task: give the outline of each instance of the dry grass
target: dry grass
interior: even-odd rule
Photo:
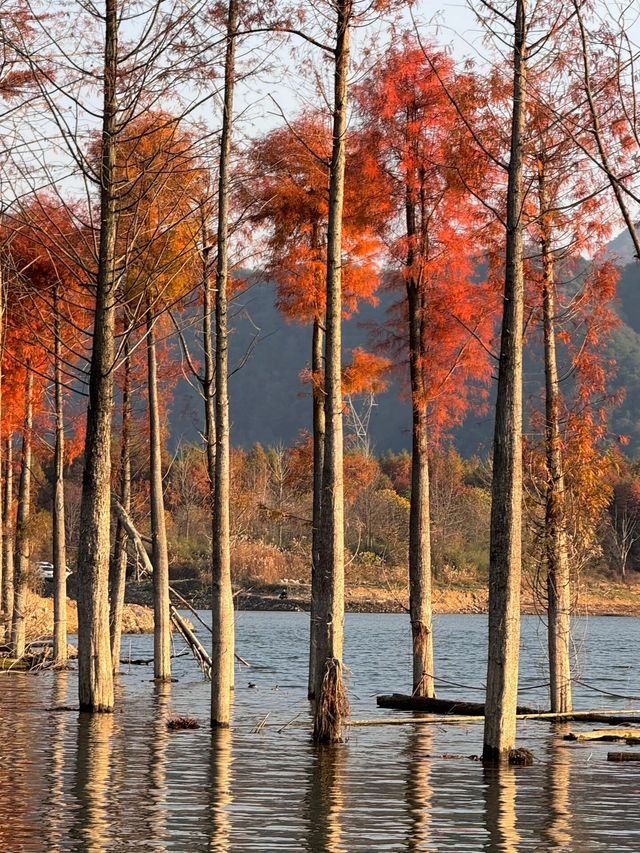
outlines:
[[[305,583],[310,582],[310,563],[302,554],[281,550],[277,546],[248,540],[237,540],[232,547],[231,560],[234,583],[241,586],[249,586],[257,584],[280,584],[284,579],[295,580]]]
[[[166,723],[167,729],[172,730],[191,730],[200,728],[200,725],[196,719],[188,716],[177,716],[168,719]]]

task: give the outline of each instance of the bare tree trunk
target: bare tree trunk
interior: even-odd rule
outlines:
[[[4,632],[5,642],[9,642],[12,630],[14,594],[14,536],[13,513],[13,435],[9,434],[6,438],[4,488],[2,499],[2,511],[4,536],[2,542],[2,557],[3,571],[2,594],[2,609],[5,615]]]
[[[18,494],[18,502],[16,522],[16,545],[14,603],[11,639],[11,654],[18,659],[23,656],[25,651],[25,615],[24,611],[30,558],[30,538],[28,529],[30,514],[33,399],[33,376],[30,359],[27,363],[27,381],[25,393],[25,414],[22,439],[21,466]]]
[[[310,644],[308,690],[308,698],[312,700],[315,696],[316,676],[315,668],[317,660],[317,603],[319,592],[320,538],[321,530],[322,475],[324,455],[325,425],[324,396],[318,382],[323,370],[323,333],[320,318],[314,317],[312,340],[313,408],[313,496],[312,519],[312,541],[311,545],[312,561],[310,613]]]
[[[413,695],[435,697],[431,588],[431,557],[427,403],[425,396],[423,345],[424,306],[418,283],[412,278],[407,281],[407,293],[409,320],[410,370],[412,402],[412,450],[411,493],[409,531],[409,587],[413,653]]]
[[[59,285],[57,282],[54,288],[54,305],[55,413],[56,420],[55,433],[54,466],[53,536],[54,612],[53,661],[59,665],[66,665],[68,658],[67,623],[66,533],[64,483],[64,457],[65,447],[64,424],[64,409],[62,375],[62,355],[61,324],[59,298]]]
[[[161,439],[157,376],[157,365],[154,320],[149,306],[146,315],[146,324],[147,330],[146,341],[148,372],[149,441],[150,445],[150,496],[153,570],[154,614],[154,676],[156,680],[167,681],[171,679],[171,630],[169,606],[169,573],[168,550],[164,508]]]
[[[109,623],[108,579],[110,548],[110,510],[111,446],[116,279],[115,258],[117,219],[117,201],[115,183],[116,139],[118,130],[116,89],[118,66],[118,0],[105,0],[105,47],[100,199],[100,232],[95,313],[90,371],[89,394],[78,551],[78,622],[79,702],[81,711],[112,712],[114,702]]]
[[[545,547],[547,567],[548,635],[550,681],[550,711],[567,712],[572,709],[572,695],[570,653],[571,631],[571,583],[565,519],[565,486],[560,428],[560,401],[555,332],[555,288],[554,261],[548,224],[549,203],[547,198],[543,157],[538,157],[538,183],[542,231],[541,250],[543,265],[543,307],[545,382],[545,450],[548,480],[545,499]]]
[[[126,584],[127,554],[126,531],[122,520],[118,516],[110,578],[110,636],[113,673],[118,672],[120,663],[122,624]],[[120,502],[126,512],[130,513],[131,493],[131,362],[129,340],[126,336],[124,343],[124,375],[123,379],[120,466]]]
[[[344,619],[344,497],[343,474],[343,406],[341,376],[342,343],[341,339],[342,299],[341,267],[342,261],[342,223],[346,145],[350,26],[353,9],[351,0],[338,0],[335,5],[337,15],[334,80],[333,139],[330,173],[327,250],[325,378],[325,417],[326,425],[323,467],[317,614],[315,707],[313,736],[316,743],[332,743],[342,740],[343,719],[349,710],[342,674]]]
[[[216,383],[215,416],[216,433],[214,499],[214,534],[212,546],[212,660],[211,683],[211,724],[215,727],[228,727],[230,720],[231,673],[234,659],[234,620],[230,565],[230,528],[229,505],[230,469],[230,441],[228,383],[228,239],[230,161],[233,121],[233,102],[235,79],[235,55],[238,9],[238,0],[229,0],[227,26],[227,44],[225,62],[224,106],[219,173],[216,287],[216,334],[215,371]]]
[[[507,196],[506,249],[505,285],[493,453],[492,503],[490,533],[489,604],[489,639],[483,759],[486,763],[506,762],[515,746],[520,627],[522,488],[522,352],[524,288],[522,208],[523,204],[523,140],[525,113],[527,51],[526,42],[526,0],[517,0],[514,36],[514,80],[511,143]]]

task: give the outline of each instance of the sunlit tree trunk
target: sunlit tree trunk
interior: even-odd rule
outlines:
[[[211,725],[225,728],[230,722],[231,675],[234,657],[234,619],[230,564],[230,528],[229,505],[230,467],[230,441],[228,383],[228,233],[230,164],[233,118],[233,102],[235,79],[235,55],[238,9],[237,0],[230,0],[228,8],[223,121],[221,143],[218,194],[218,221],[215,313],[216,323],[215,375],[216,381],[215,416],[216,432],[214,498],[214,534],[212,546],[212,648],[211,693]]]
[[[104,87],[101,143],[100,228],[95,313],[90,371],[86,437],[78,551],[78,622],[79,703],[82,711],[107,712],[112,711],[114,702],[109,622],[108,582],[110,545],[111,435],[112,423],[116,276],[115,261],[117,218],[117,200],[115,186],[116,140],[117,135],[118,9],[117,0],[105,0],[105,45],[103,83]]]
[[[23,426],[20,475],[18,493],[18,501],[16,521],[16,548],[14,590],[14,603],[11,638],[11,652],[14,657],[19,658],[25,654],[25,610],[28,574],[30,559],[30,546],[29,523],[31,503],[32,424],[33,414],[33,374],[30,361],[27,361],[27,382],[25,392],[25,414]]]
[[[147,353],[150,465],[150,496],[153,572],[154,628],[154,677],[158,680],[171,680],[171,638],[169,596],[169,565],[163,490],[161,431],[159,409],[156,348],[154,322],[151,310],[149,307],[146,314],[146,345]]]
[[[412,188],[407,186],[406,223],[408,242],[406,283],[409,329],[409,357],[412,411],[412,456],[409,531],[409,592],[412,635],[413,693],[418,696],[435,697],[431,588],[432,579],[430,515],[428,422],[424,357],[426,308],[424,294],[414,267],[416,259],[415,242],[417,238],[416,207]]]
[[[515,748],[520,628],[522,489],[522,350],[524,286],[522,209],[523,203],[523,141],[525,113],[527,49],[526,44],[526,0],[517,0],[514,34],[514,80],[512,124],[507,196],[505,283],[493,452],[492,504],[490,531],[489,605],[489,639],[483,759],[486,763],[508,762],[510,751]]]
[[[335,5],[337,16],[334,75],[333,138],[330,172],[327,248],[325,373],[324,381],[325,435],[323,468],[317,613],[315,710],[313,736],[316,743],[336,742],[342,739],[342,728],[348,705],[343,679],[344,587],[344,498],[343,475],[343,407],[341,373],[342,344],[341,337],[342,307],[342,222],[346,147],[350,28],[352,9],[351,0],[338,0]]]
[[[110,573],[110,635],[113,672],[116,673],[119,669],[121,650],[122,623],[126,584],[126,574],[128,558],[127,551],[127,533],[121,520],[118,516],[112,562]],[[124,351],[120,463],[119,479],[120,495],[120,503],[128,514],[131,509],[131,365],[130,345],[128,335],[124,342]]]
[[[323,331],[320,318],[315,316],[313,324],[312,341],[313,407],[313,496],[312,519],[312,566],[310,612],[310,645],[308,691],[308,698],[313,699],[315,694],[317,646],[316,634],[317,630],[317,608],[319,577],[322,487],[322,474],[324,454],[325,426],[324,395],[319,384],[323,369]]]
[[[3,577],[2,582],[2,609],[5,615],[5,643],[10,641],[12,627],[14,595],[14,535],[13,512],[13,435],[9,434],[6,439],[4,466],[4,480],[2,502],[3,535],[2,548]]]
[[[64,455],[65,451],[63,387],[62,376],[62,353],[61,324],[59,298],[59,286],[57,282],[54,288],[54,336],[55,432],[54,465],[53,533],[54,615],[53,659],[57,665],[66,665],[68,657],[67,624],[66,534],[64,482]]]
[[[555,289],[554,260],[548,223],[549,211],[543,158],[538,158],[538,183],[541,225],[541,251],[543,267],[543,306],[545,385],[545,451],[547,471],[547,483],[545,499],[545,552],[547,567],[548,635],[550,682],[550,710],[557,712],[569,712],[572,706],[570,651],[571,633],[571,584],[565,516],[565,486],[560,425],[560,401],[555,332]]]

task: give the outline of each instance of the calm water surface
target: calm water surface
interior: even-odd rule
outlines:
[[[0,674],[0,853],[33,853],[121,851],[332,851],[640,851],[640,775],[638,765],[606,763],[607,744],[580,745],[561,740],[566,727],[531,721],[519,725],[519,742],[535,751],[535,766],[490,772],[464,757],[482,751],[482,728],[479,724],[353,728],[347,745],[314,751],[309,740],[305,694],[308,617],[305,613],[238,613],[237,649],[254,667],[237,669],[233,730],[211,733],[208,728],[208,688],[190,657],[175,660],[176,684],[155,686],[150,667],[124,666],[118,685],[117,713],[95,718],[50,708],[77,703],[76,673]],[[640,707],[640,686],[637,656],[640,619],[601,617],[575,621],[576,669],[582,682],[622,696],[616,698],[576,685],[576,707]],[[353,718],[374,718],[394,714],[375,708],[375,693],[407,690],[410,668],[408,619],[401,615],[348,615],[346,656],[351,672],[349,684]],[[438,674],[454,684],[439,684],[439,695],[478,699],[485,674],[486,616],[439,616],[435,622]],[[546,704],[545,640],[543,623],[532,617],[524,619],[520,702],[543,708]],[[152,637],[125,637],[122,656],[150,657]],[[201,720],[201,730],[169,733],[166,717],[186,713]]]

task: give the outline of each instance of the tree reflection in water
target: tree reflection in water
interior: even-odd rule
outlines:
[[[516,769],[512,767],[485,767],[484,774],[485,827],[487,832],[487,838],[484,849],[493,853],[518,853],[518,845],[521,840],[516,827]]]
[[[223,729],[213,729],[211,733],[211,743],[209,765],[209,788],[210,800],[209,809],[211,821],[211,825],[209,849],[210,853],[226,853],[231,850],[230,839],[231,831],[230,805],[232,801],[231,776],[232,754],[232,736],[230,728]]]
[[[343,745],[317,747],[309,757],[309,782],[304,802],[308,826],[307,842],[305,849],[314,853],[346,853],[347,848],[343,842],[343,819],[345,808],[345,779],[348,754],[348,747]]]
[[[71,828],[71,836],[77,843],[76,849],[85,853],[100,853],[108,848],[111,825],[111,814],[109,806],[110,786],[110,768],[114,722],[114,714],[96,714],[80,713],[78,719],[77,746],[74,786],[74,793],[77,806],[75,819]]]
[[[406,751],[408,758],[406,784],[406,800],[408,808],[409,822],[407,848],[411,853],[435,849],[431,835],[432,822],[431,817],[433,790],[431,784],[431,760],[430,755],[433,748],[434,734],[430,726],[412,726],[408,735]]]
[[[563,740],[563,736],[571,730],[571,726],[567,723],[552,725],[552,732],[555,736],[550,743],[545,766],[545,792],[548,798],[548,815],[544,832],[548,845],[547,849],[558,853],[573,850],[573,836],[571,830],[571,803],[570,799],[571,781],[571,756],[569,748]]]

